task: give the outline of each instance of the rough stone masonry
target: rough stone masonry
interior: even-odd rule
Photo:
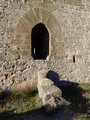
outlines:
[[[66,80],[70,81],[79,82],[90,83],[90,0],[0,0],[0,91],[5,90],[10,90],[18,92],[22,90],[31,90],[36,89],[37,83],[37,71],[42,70],[52,70],[58,73],[60,77],[60,80]],[[48,38],[49,42],[45,44],[45,41],[44,45],[48,44],[48,47],[42,48],[45,51],[42,53],[46,52],[46,48],[48,48],[49,52],[49,53],[46,59],[34,59],[32,54],[35,54],[35,50],[34,46],[32,51],[32,30],[35,26],[39,24],[39,23],[44,25],[43,31],[46,26],[46,28],[48,32]],[[44,38],[43,42],[47,39],[47,36],[44,36],[44,30],[42,37]]]

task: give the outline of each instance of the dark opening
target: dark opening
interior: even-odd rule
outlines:
[[[73,55],[73,63],[75,63],[75,55]]]
[[[32,30],[31,37],[31,43],[32,47],[31,48],[32,56],[35,60],[38,59],[46,59],[49,54],[49,33],[47,29],[44,24],[40,23],[35,26],[34,27]]]

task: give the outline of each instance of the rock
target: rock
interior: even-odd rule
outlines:
[[[42,73],[41,70],[39,74],[38,72],[38,81],[37,86],[40,99],[41,97],[42,102],[45,107],[45,110],[48,112],[50,112],[59,107],[61,101],[62,93],[60,89],[56,86],[55,86],[53,81],[47,78],[45,78],[46,74],[46,70],[44,74],[44,70]]]
[[[57,106],[57,105],[55,101],[54,97],[51,97],[47,102],[46,106],[45,104],[45,109],[47,112],[51,112],[58,107]]]
[[[6,78],[5,77],[4,75],[0,75],[0,81]]]
[[[45,79],[48,71],[46,70],[40,70],[42,71],[38,71],[38,80],[42,80],[44,77]]]
[[[60,89],[54,85],[49,85],[45,86],[38,86],[39,97],[42,99],[42,102],[45,107],[45,110],[48,112],[52,111],[57,108],[58,108],[61,103],[61,101],[62,93]]]
[[[38,83],[39,85],[43,86],[50,85],[54,84],[54,82],[47,78],[42,78],[44,79],[40,79]]]
[[[39,95],[42,99],[43,105],[45,105],[49,99],[53,98],[52,97],[56,99],[56,98],[60,98],[61,96],[61,90],[57,87],[54,85],[50,85],[46,86],[39,86],[40,95],[39,93]]]
[[[41,98],[38,96],[36,100],[36,105],[38,106],[42,106],[43,105],[42,102]]]
[[[36,85],[35,81],[25,80],[27,81],[22,81],[22,83],[18,83],[17,85],[13,85],[11,88],[13,94],[18,95],[23,94],[23,93],[27,94],[35,90],[36,90],[36,88],[35,83]]]

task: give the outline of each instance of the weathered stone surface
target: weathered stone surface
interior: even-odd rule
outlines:
[[[46,23],[47,26],[50,31],[51,35],[51,49],[52,47],[51,52],[51,56],[62,56],[64,54],[63,47],[63,43],[60,41],[63,41],[62,36],[61,26],[60,25],[58,21],[54,16],[54,15],[51,14],[47,20]],[[54,42],[57,41],[59,42]],[[59,43],[59,47],[58,45]]]
[[[42,16],[40,8],[34,8],[34,12],[36,16],[37,21],[43,22],[42,21]]]
[[[62,95],[61,90],[57,87],[54,85],[48,85],[46,86],[40,86],[40,89],[38,86],[38,90],[42,93],[39,94],[42,99],[44,105],[46,105],[49,99],[51,99],[51,97],[54,97],[54,100],[56,98],[60,98]]]
[[[44,70],[40,70],[42,71],[38,71],[38,81],[41,80],[43,80],[44,77],[45,79],[48,71],[46,70],[47,71]]]
[[[32,26],[30,27],[34,27],[37,23],[37,20],[33,10],[32,9],[30,10],[24,14],[24,18],[30,23],[28,24]],[[29,28],[29,26],[27,27]]]
[[[22,81],[24,82],[18,84],[11,87],[12,94],[16,94],[17,95],[25,93],[27,94],[33,91],[33,90],[37,90],[36,89],[35,81],[31,82],[33,81],[27,80],[26,81]]]
[[[35,81],[35,85],[36,87],[37,79],[37,74],[36,74],[38,70],[50,70],[50,69],[55,71],[58,73],[62,80],[67,80],[77,82],[90,82],[90,46],[89,48],[90,42],[90,8],[90,0],[51,0],[43,0],[28,0],[24,2],[24,0],[0,0],[0,74],[2,75],[7,74],[7,77],[3,78],[3,80],[1,76],[0,85],[2,90],[6,89],[8,87],[9,90],[15,83],[15,85],[21,83],[26,80],[29,75],[29,80],[31,81]],[[36,24],[42,22],[46,27],[49,33],[49,59],[43,60],[33,60],[32,56],[31,55],[31,47],[32,49],[31,40],[31,33],[32,29]],[[75,62],[73,62],[73,56],[75,56]]]
[[[47,78],[43,78],[41,81],[40,80],[38,84],[42,86],[53,85],[54,83],[54,82]]]
[[[54,97],[51,97],[47,102],[45,106],[44,105],[46,112],[50,113],[48,112],[54,112],[52,111],[60,107],[61,103],[60,98],[55,99]]]
[[[26,35],[30,33],[31,31],[30,32],[31,28],[30,30],[31,26],[30,24],[26,19],[22,18],[21,18],[18,23],[16,27],[16,31],[17,33],[22,35],[25,34]],[[27,18],[27,17],[26,16],[26,18]]]
[[[56,86],[55,86],[53,81],[47,78],[46,79],[44,75],[43,77],[43,73],[45,76],[46,72],[47,71],[43,71],[42,74],[42,78],[39,77],[40,75],[41,77],[41,70],[39,75],[38,73],[38,82],[37,85],[39,96],[42,100],[42,102],[45,107],[46,111],[50,112],[51,111],[52,111],[57,108],[60,104],[61,96],[62,98],[62,93],[60,89]]]
[[[5,79],[5,76],[4,75],[0,75],[0,81]]]

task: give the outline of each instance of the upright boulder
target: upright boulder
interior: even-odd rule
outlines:
[[[61,102],[62,93],[60,89],[56,86],[55,86],[53,81],[47,78],[46,77],[48,71],[39,71],[38,74],[38,81],[37,86],[40,99],[41,97],[42,102],[45,107],[46,111],[50,112],[51,111],[52,111],[57,108],[58,108]]]

